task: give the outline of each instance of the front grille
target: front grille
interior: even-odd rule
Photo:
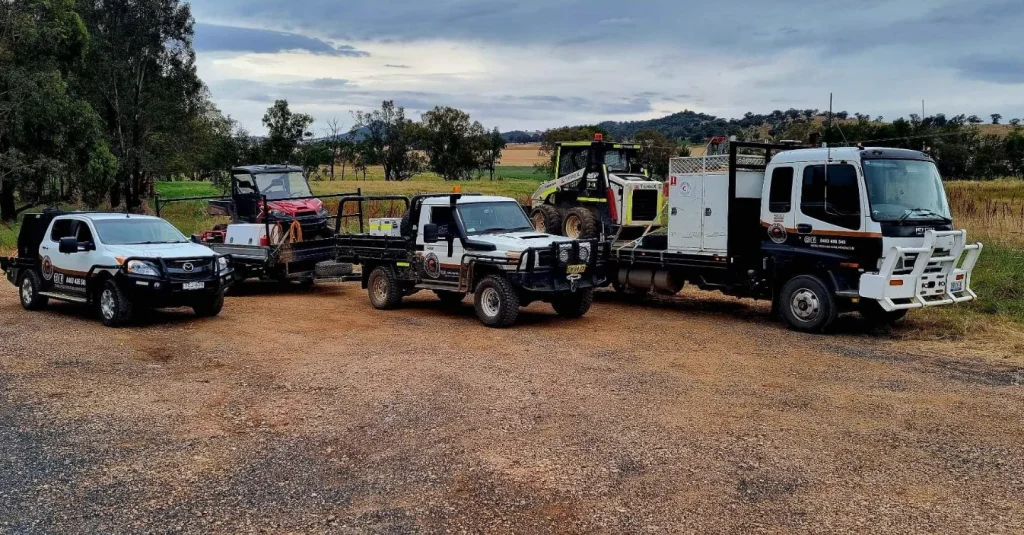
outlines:
[[[632,221],[652,221],[657,217],[659,209],[658,202],[658,190],[634,190],[632,197]]]
[[[214,269],[213,261],[209,259],[197,259],[195,260],[166,260],[165,263],[170,278],[178,280],[191,280],[206,279],[212,276]],[[191,264],[192,270],[190,271],[186,270],[186,264]]]

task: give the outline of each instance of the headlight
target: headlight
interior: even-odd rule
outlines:
[[[591,255],[591,245],[588,241],[580,244],[579,249],[579,258],[581,262],[585,263],[589,262]]]
[[[225,257],[219,257],[217,258],[218,270],[221,271],[226,271],[229,267],[227,258]]]
[[[558,258],[561,263],[568,263],[570,259],[571,251],[571,244],[564,244],[559,246]]]
[[[155,277],[159,276],[158,268],[153,264],[149,262],[138,260],[130,260],[127,265],[127,271],[132,274],[146,276],[151,276]]]

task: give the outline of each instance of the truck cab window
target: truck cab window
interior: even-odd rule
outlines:
[[[75,221],[72,226],[72,230],[77,240],[80,244],[93,244],[93,237],[87,223],[83,221]]]
[[[577,149],[569,148],[562,150],[558,173],[559,176],[566,176],[586,167],[588,162],[589,154],[589,149]]]
[[[61,238],[75,236],[72,226],[73,220],[67,219],[62,219],[54,222],[51,233],[51,240],[54,242],[59,242]]]
[[[791,167],[778,167],[773,171],[771,179],[771,187],[769,197],[769,208],[772,213],[787,213],[791,211],[792,205],[792,190],[794,174],[794,169]]]
[[[860,229],[862,221],[861,215],[859,183],[856,170],[853,166],[844,164],[828,165],[827,174],[824,164],[805,167],[801,196],[801,210],[805,215],[824,222],[853,230]]]
[[[445,206],[440,207],[432,207],[430,214],[430,222],[438,226],[438,232],[443,235],[447,235],[450,231],[450,225],[453,219],[453,212],[451,207]]]

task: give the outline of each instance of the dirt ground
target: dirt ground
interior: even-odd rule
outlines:
[[[540,144],[510,144],[502,151],[501,166],[531,166],[537,164],[544,163],[546,158],[539,153]]]
[[[1016,356],[986,354],[968,345],[901,343],[901,331],[865,333],[858,319],[842,319],[836,336],[802,336],[770,321],[765,307],[696,293],[637,307],[603,294],[586,319],[561,321],[543,304],[533,305],[512,330],[490,330],[478,324],[470,305],[446,312],[431,295],[416,295],[400,311],[375,312],[357,285],[328,285],[300,291],[253,285],[229,300],[220,318],[198,321],[187,311],[156,312],[132,329],[108,330],[78,306],[58,304],[41,313],[23,312],[12,286],[3,284],[0,295],[0,532],[175,532],[444,533],[889,532],[1020,533],[1024,527],[1024,373]]]

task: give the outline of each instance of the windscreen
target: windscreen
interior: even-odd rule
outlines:
[[[472,203],[458,206],[458,212],[468,235],[474,235],[535,230],[522,208],[516,202],[496,202],[494,203]]]
[[[307,182],[302,172],[289,172],[285,173],[264,173],[254,175],[258,187],[261,194],[266,196],[270,200],[279,200],[293,198],[313,197]]]
[[[609,150],[605,153],[604,164],[607,168],[609,172],[616,173],[625,173],[632,172],[634,166],[638,166],[638,160],[636,152],[622,149],[617,150]]]
[[[188,241],[175,227],[163,220],[157,219],[134,219],[126,218],[94,221],[94,225],[99,235],[101,242],[107,245],[130,245],[180,243],[184,243]]]
[[[950,211],[940,175],[934,163],[929,161],[871,159],[863,161],[863,167],[873,219],[877,221],[896,221],[930,219],[950,219]]]

